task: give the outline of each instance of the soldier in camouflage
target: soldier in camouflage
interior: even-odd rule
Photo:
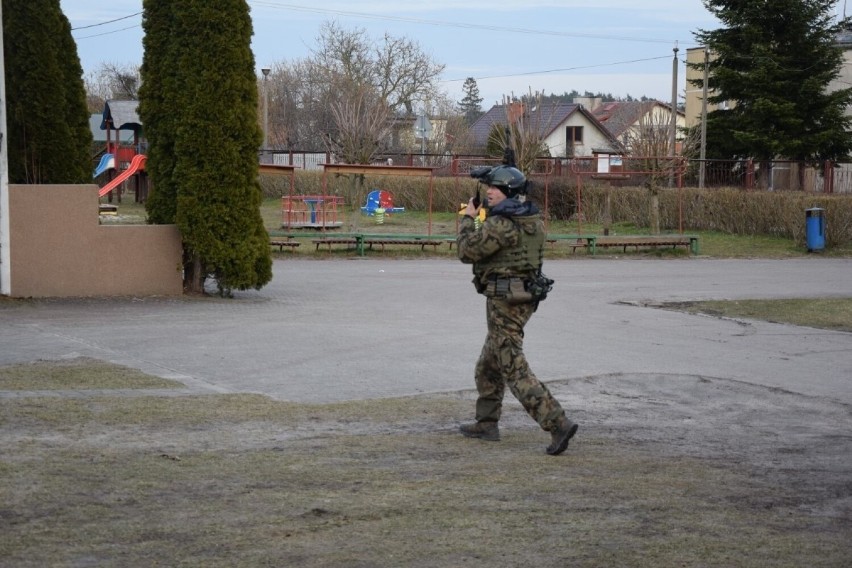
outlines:
[[[540,282],[545,234],[542,215],[535,205],[525,200],[527,181],[524,175],[514,167],[504,165],[474,169],[471,175],[487,186],[485,205],[488,215],[481,227],[477,230],[474,218],[480,213],[476,197],[470,200],[461,219],[457,243],[458,256],[462,262],[473,265],[474,284],[478,292],[486,296],[487,336],[475,368],[475,381],[478,393],[476,405],[476,422],[462,425],[460,429],[463,436],[492,441],[500,440],[498,424],[501,414],[503,396],[507,385],[531,417],[546,431],[551,433],[551,444],[545,449],[548,454],[557,455],[565,451],[578,426],[568,418],[559,403],[531,371],[523,352],[524,327],[549,289],[549,285],[542,289],[533,285],[538,276]]]

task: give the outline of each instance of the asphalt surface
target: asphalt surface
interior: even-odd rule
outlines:
[[[275,260],[273,281],[260,291],[238,292],[234,298],[96,298],[0,301],[0,365],[85,356],[127,365],[155,375],[181,380],[194,392],[259,392],[281,400],[315,403],[392,397],[473,389],[473,367],[485,334],[484,300],[472,289],[470,268],[452,259],[411,260],[361,258],[344,260]],[[852,292],[852,260],[815,257],[795,260],[611,259],[580,258],[546,261],[545,272],[557,283],[526,329],[525,352],[534,371],[544,381],[590,378],[640,382],[654,376],[690,382],[702,377],[730,380],[852,404],[852,334],[764,322],[723,319],[646,307],[664,302],[688,300],[849,296]]]

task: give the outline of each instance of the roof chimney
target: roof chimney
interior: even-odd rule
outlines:
[[[587,111],[594,111],[604,103],[602,97],[574,97],[573,102],[584,107]]]
[[[516,124],[524,114],[524,105],[521,101],[516,101],[508,104],[506,110],[507,116],[507,120],[509,124]]]

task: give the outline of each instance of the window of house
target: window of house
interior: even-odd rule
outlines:
[[[566,126],[566,157],[574,157],[574,147],[583,143],[583,126]]]
[[[583,141],[583,126],[567,126],[566,129],[566,139],[569,144],[581,144]]]

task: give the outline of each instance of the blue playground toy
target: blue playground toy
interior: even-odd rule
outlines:
[[[374,189],[368,195],[366,205],[361,207],[361,211],[371,216],[376,214],[377,209],[383,209],[383,214],[402,213],[406,212],[404,207],[394,207],[392,195],[389,191]]]

